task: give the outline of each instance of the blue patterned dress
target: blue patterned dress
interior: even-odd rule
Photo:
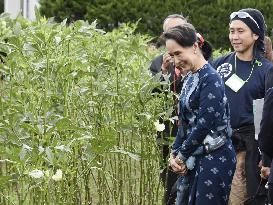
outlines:
[[[188,205],[202,205],[206,204],[213,205],[223,205],[227,204],[233,175],[235,170],[236,162],[235,152],[230,139],[231,131],[229,120],[229,109],[223,83],[220,76],[210,64],[205,64],[198,72],[189,74],[182,88],[179,105],[179,117],[180,123],[178,133],[175,141],[173,145],[173,154],[178,156],[185,162],[202,145],[205,138],[209,135],[213,138],[223,135],[228,139],[223,146],[208,154],[205,153],[197,156],[194,169],[189,171],[186,177],[189,183],[189,190]],[[178,187],[185,186],[182,181],[185,177],[181,177],[178,181]],[[179,188],[178,192],[177,205],[185,205],[179,199]]]

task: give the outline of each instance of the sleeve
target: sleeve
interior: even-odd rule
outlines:
[[[270,157],[265,153],[263,151],[262,156],[262,166],[266,167],[270,167],[271,165],[271,160],[272,162],[271,158],[272,157]]]
[[[163,74],[161,70],[161,68],[163,61],[163,55],[160,55],[158,56],[152,61],[149,69],[153,77],[154,76],[159,76],[159,81],[162,82],[164,81],[169,82],[169,81],[171,78],[171,74],[170,72],[167,74]],[[169,69],[169,71],[173,70],[171,69]]]
[[[174,143],[172,145],[171,153],[175,156],[177,155],[180,147],[182,143],[182,138],[181,133],[183,136],[183,130],[181,124],[180,126],[179,124],[177,133]]]
[[[185,124],[181,122],[183,121],[181,120],[179,120],[178,130],[176,136],[175,140],[172,146],[172,150],[171,152],[175,157],[178,154],[179,150],[180,149],[182,144],[185,139],[185,130],[187,129]]]
[[[197,124],[193,131],[188,135],[186,140],[184,141],[178,154],[178,157],[185,161],[203,142],[205,138],[215,126],[215,122],[221,117],[222,117],[225,111],[225,104],[223,103],[224,95],[224,88],[221,80],[217,76],[216,74],[209,74],[204,82],[200,86],[199,110],[197,117]]]
[[[268,89],[273,87],[273,67],[271,68],[270,68],[266,75],[265,82],[265,90],[269,90]]]
[[[160,55],[158,56],[152,61],[150,66],[149,69],[150,72],[155,79],[160,82],[164,81],[168,81],[168,76],[163,76],[161,71],[161,67],[163,59],[163,57],[164,56]],[[162,84],[161,86],[155,87],[152,91],[152,93],[161,93],[163,88]]]
[[[262,152],[273,158],[273,126],[272,128],[273,122],[273,88],[269,88],[266,93],[264,100],[264,104],[262,116],[260,133],[259,134],[258,138],[259,142],[259,146]]]
[[[264,76],[262,82],[261,81],[261,86],[260,90],[261,89],[260,93],[258,97],[258,99],[265,98],[266,93],[269,88],[273,87],[273,64],[270,63],[271,68],[266,67],[266,70],[264,74],[262,75]]]
[[[151,73],[153,76],[157,74],[161,71],[161,67],[163,59],[163,57],[164,56],[160,55],[158,56],[152,61],[149,69]]]
[[[265,85],[266,93],[264,99],[264,104],[263,109],[262,118],[260,126],[260,132],[258,136],[259,144],[259,146],[264,156],[269,155],[272,159],[273,155],[273,129],[272,125],[273,125],[273,78],[273,69],[270,69],[267,73],[265,81]]]

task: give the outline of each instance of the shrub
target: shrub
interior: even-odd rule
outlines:
[[[242,8],[246,8],[250,7],[259,9],[264,14],[269,30],[273,29],[273,14],[271,10],[273,3],[272,1],[264,0],[255,1],[249,0],[242,1],[228,0],[204,0],[200,1],[196,0],[188,0],[178,1],[172,0],[168,1],[154,0],[141,0],[137,1],[119,0],[108,1],[104,0],[87,1],[81,0],[40,0],[41,12],[48,17],[54,16],[58,21],[62,21],[63,19],[67,18],[71,21],[79,19],[85,19],[91,21],[98,19],[98,23],[100,27],[109,31],[117,27],[124,22],[136,22],[140,19],[138,26],[137,31],[142,33],[146,33],[156,38],[159,36],[162,31],[162,22],[167,15],[175,13],[182,13],[189,18],[189,21],[212,43],[215,48],[229,48],[230,46],[228,39],[228,32],[229,16],[231,12],[236,11]]]

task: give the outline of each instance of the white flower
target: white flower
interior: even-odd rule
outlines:
[[[178,116],[173,116],[175,117],[169,118],[169,119],[172,124],[176,123],[175,122],[174,120],[178,120]]]
[[[62,170],[58,169],[54,175],[53,174],[52,178],[54,181],[58,181],[62,180]]]
[[[61,37],[57,36],[55,36],[55,42],[57,46],[61,41]]]
[[[33,169],[30,173],[29,171],[29,176],[30,176],[36,179],[43,177],[44,175],[43,171],[36,169],[34,171]]]
[[[158,119],[156,122],[154,122],[155,127],[157,131],[161,132],[161,131],[165,130],[165,125],[164,124],[160,124]]]
[[[42,154],[43,153],[45,149],[41,146],[38,147],[39,153],[40,154]]]

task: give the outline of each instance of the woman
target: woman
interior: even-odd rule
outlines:
[[[211,55],[211,47],[201,36],[197,34],[195,28],[189,23],[171,29],[164,34],[166,41],[166,47],[170,55],[174,58],[175,66],[186,71],[190,71],[184,83],[181,93],[179,105],[179,130],[175,141],[170,159],[170,164],[173,170],[183,176],[178,180],[178,189],[183,192],[179,187],[185,185],[184,178],[189,184],[189,196],[188,203],[191,205],[216,204],[222,205],[227,204],[231,183],[235,168],[236,161],[235,154],[230,138],[229,110],[222,80],[213,67],[205,60],[205,56]],[[193,170],[187,170],[186,161],[193,156],[196,158]],[[176,205],[185,204],[181,200],[179,191],[178,192]]]

